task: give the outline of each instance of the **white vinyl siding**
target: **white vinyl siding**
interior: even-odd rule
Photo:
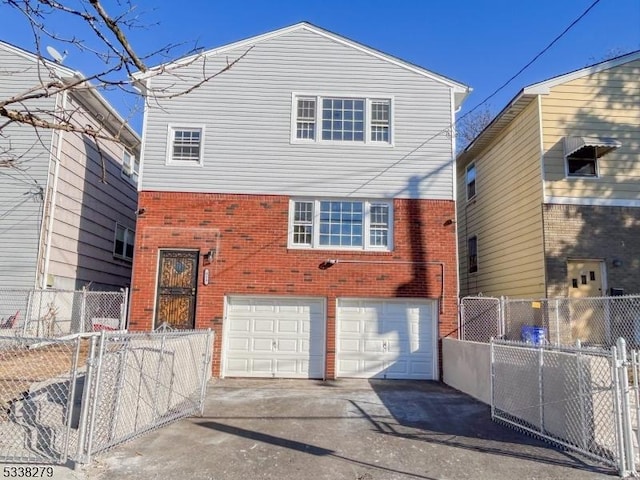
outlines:
[[[307,30],[297,30],[256,44],[234,67],[190,93],[173,99],[160,99],[148,106],[142,190],[343,197],[356,195],[365,198],[405,198],[453,200],[453,156],[451,139],[437,133],[450,126],[452,115],[452,91],[447,85]],[[294,141],[298,131],[310,137],[320,127],[315,124],[320,106],[316,102],[313,122],[309,104],[298,124],[296,98],[345,98],[355,96],[373,101],[390,101],[389,144],[379,141],[380,149],[358,142],[328,141],[306,138]],[[178,164],[166,164],[167,125],[190,125],[198,121],[206,122],[206,133],[203,139],[203,165],[201,170],[181,168]],[[234,59],[247,52],[244,47],[207,57],[205,70],[211,73],[225,67],[228,59]],[[173,75],[160,75],[150,79],[152,89],[179,90],[182,86]],[[180,70],[185,79],[202,73],[203,64],[199,61]],[[376,135],[385,135],[383,125],[379,123]]]

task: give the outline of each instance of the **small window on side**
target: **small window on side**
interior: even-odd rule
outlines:
[[[468,239],[468,272],[473,273],[478,271],[478,265],[477,242],[477,237],[473,236]]]
[[[203,127],[169,127],[169,133],[167,159],[168,163],[184,165],[201,165],[203,162]]]
[[[467,200],[471,200],[476,194],[476,168],[475,163],[471,163],[473,164],[468,165],[466,171],[466,182]]]

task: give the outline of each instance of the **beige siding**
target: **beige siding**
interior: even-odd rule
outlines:
[[[543,239],[541,217],[542,192],[538,106],[537,101],[532,101],[501,133],[492,143],[473,159],[468,159],[458,165],[458,190],[460,194],[458,205],[459,243],[461,264],[460,279],[461,296],[481,293],[485,295],[539,296],[544,294]],[[475,235],[478,239],[478,272],[468,274],[467,238]],[[476,195],[474,200],[466,202],[466,165],[475,161],[476,169]]]
[[[622,205],[640,205],[640,165],[638,161],[640,149],[640,60],[576,79],[553,87],[550,94],[542,96],[543,129],[545,154],[544,161],[546,195],[555,199],[573,199],[573,203],[586,203],[602,201]],[[599,178],[565,178],[563,140],[565,136],[591,136],[614,137],[622,143],[622,147],[598,160]]]

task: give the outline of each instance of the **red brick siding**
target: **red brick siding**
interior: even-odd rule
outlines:
[[[325,297],[327,304],[327,357],[326,374],[329,379],[335,377],[335,305],[337,297],[409,297],[440,298],[442,286],[442,267],[437,262],[444,262],[444,302],[441,306],[439,336],[450,334],[457,326],[457,275],[455,243],[454,201],[394,200],[394,252],[349,252],[330,250],[296,250],[287,248],[289,196],[275,196],[153,192],[141,192],[138,207],[144,209],[137,222],[130,316],[130,329],[135,330],[150,330],[153,326],[158,254],[160,248],[198,249],[202,253],[217,247],[217,259],[204,267],[201,254],[196,312],[196,328],[213,328],[216,335],[213,374],[220,375],[220,360],[224,295],[240,294]],[[367,263],[339,263],[328,269],[318,268],[326,259],[357,260]],[[210,269],[210,283],[205,287],[202,282],[202,268]]]

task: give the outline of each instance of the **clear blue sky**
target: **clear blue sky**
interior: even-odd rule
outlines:
[[[213,0],[170,1],[131,0],[138,7],[139,21],[149,26],[130,34],[131,40],[138,53],[149,53],[166,44],[186,42],[182,52],[196,43],[201,47],[212,48],[306,20],[326,29],[469,85],[475,90],[466,102],[463,113],[479,103],[519,70],[592,4],[593,0],[461,0],[453,1],[411,0]],[[590,12],[530,68],[490,101],[491,110],[496,114],[523,86],[597,62],[612,51],[640,50],[640,0],[601,0]],[[33,37],[16,15],[0,2],[0,18],[4,19],[0,38],[28,50],[34,50]],[[64,64],[90,75],[97,68],[92,58],[71,50]],[[125,116],[128,103],[113,93],[107,96]],[[51,27],[61,33],[68,33],[71,24],[58,22]],[[114,11],[115,0],[103,0],[107,10]],[[139,118],[132,123],[136,129],[140,128]]]

